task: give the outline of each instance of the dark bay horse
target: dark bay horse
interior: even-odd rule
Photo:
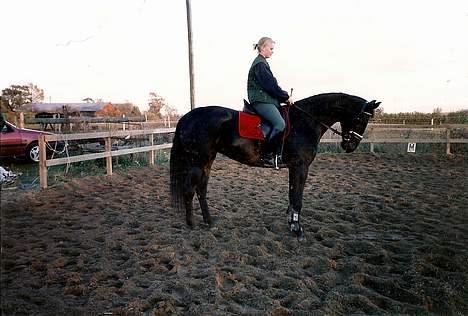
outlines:
[[[192,228],[194,224],[192,202],[196,192],[204,220],[211,228],[213,224],[206,199],[208,182],[212,164],[218,152],[241,163],[251,166],[262,167],[260,155],[264,145],[263,141],[242,138],[238,131],[238,111],[218,106],[199,107],[184,115],[178,122],[173,141],[170,160],[170,174],[172,205],[179,210],[185,209],[187,224]],[[373,101],[369,102],[359,97],[341,93],[327,93],[313,96],[296,102],[289,110],[290,132],[284,143],[283,160],[289,170],[289,205],[288,210],[290,214],[288,222],[290,230],[300,238],[303,238],[303,230],[300,221],[304,186],[308,175],[308,170],[318,151],[318,145],[322,136],[330,126],[338,122],[341,126],[341,147],[348,153],[353,152],[359,144],[369,121],[380,102]]]

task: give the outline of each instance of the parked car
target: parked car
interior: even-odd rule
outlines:
[[[38,139],[40,135],[50,135],[53,133],[28,129],[19,128],[7,121],[2,121],[0,124],[0,157],[24,157],[33,162],[39,162],[39,152]]]

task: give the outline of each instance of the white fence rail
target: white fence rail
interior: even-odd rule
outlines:
[[[172,147],[172,143],[154,145],[154,134],[165,134],[175,132],[175,128],[158,128],[160,129],[136,130],[129,130],[125,131],[121,130],[91,133],[67,134],[44,135],[39,138],[40,157],[39,168],[40,184],[42,188],[47,188],[48,167],[52,166],[97,159],[106,158],[106,175],[112,175],[112,157],[136,153],[148,152],[148,159],[150,164],[153,165],[155,160],[155,151]],[[461,143],[468,144],[468,138],[451,138],[451,130],[457,128],[468,129],[468,125],[448,125],[444,127],[419,127],[407,128],[374,126],[370,125],[361,143],[370,143],[370,151],[374,153],[374,144],[395,143],[439,143],[446,144],[446,153],[451,154],[450,145],[456,143]],[[69,157],[52,159],[47,159],[46,154],[47,142],[59,141],[86,140],[91,139],[105,139],[105,151],[103,152],[73,156]],[[112,137],[125,137],[127,136],[147,136],[150,144],[146,146],[127,149],[112,150]],[[341,138],[327,132],[322,139],[320,143],[337,143],[341,142]],[[430,138],[422,137],[419,133],[417,137],[412,137],[409,132],[407,137],[400,136],[406,131],[422,133],[426,132],[430,134]],[[390,137],[392,132],[400,132],[400,134],[396,133],[396,137]],[[384,138],[380,134],[386,135]]]
[[[459,129],[468,130],[468,125],[455,124],[442,127],[426,126],[408,127],[404,126],[400,127],[385,127],[381,125],[374,125],[370,124],[361,143],[370,143],[370,152],[374,153],[374,145],[377,144],[417,143],[432,144],[446,144],[446,154],[451,154],[451,144],[460,143],[468,144],[468,138],[452,138],[451,135],[455,129]],[[328,131],[321,140],[321,143],[337,143],[341,142],[341,138]]]
[[[148,152],[148,159],[150,164],[153,165],[155,160],[155,151],[163,149],[167,149],[172,147],[171,143],[162,144],[158,145],[154,145],[154,134],[165,134],[174,132],[176,128],[161,128],[159,129],[145,130],[111,131],[92,133],[66,134],[42,135],[39,139],[39,148],[40,152],[39,171],[40,184],[41,188],[47,188],[48,167],[52,166],[97,159],[106,158],[106,171],[107,175],[112,175],[112,157],[137,153]],[[97,153],[78,155],[64,158],[48,159],[46,154],[47,142],[66,142],[75,140],[88,140],[91,139],[105,139],[105,151]],[[129,149],[112,150],[112,137],[126,137],[128,136],[148,136],[149,146],[137,147]]]

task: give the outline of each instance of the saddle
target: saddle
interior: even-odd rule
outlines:
[[[238,127],[240,136],[245,138],[252,139],[260,140],[264,141],[265,139],[263,132],[261,128],[262,120],[254,108],[248,101],[244,99],[244,104],[243,111],[239,111],[239,122]],[[287,106],[281,106],[281,114],[286,123],[286,127],[283,133],[283,140],[289,135],[290,127],[290,123],[289,119],[288,110],[289,110]]]

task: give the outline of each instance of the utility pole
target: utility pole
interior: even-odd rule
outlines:
[[[189,61],[189,67],[190,89],[190,98],[191,109],[192,111],[195,107],[195,99],[194,78],[193,63],[192,42],[192,35],[191,14],[191,9],[190,0],[186,0],[187,19],[188,39]]]

